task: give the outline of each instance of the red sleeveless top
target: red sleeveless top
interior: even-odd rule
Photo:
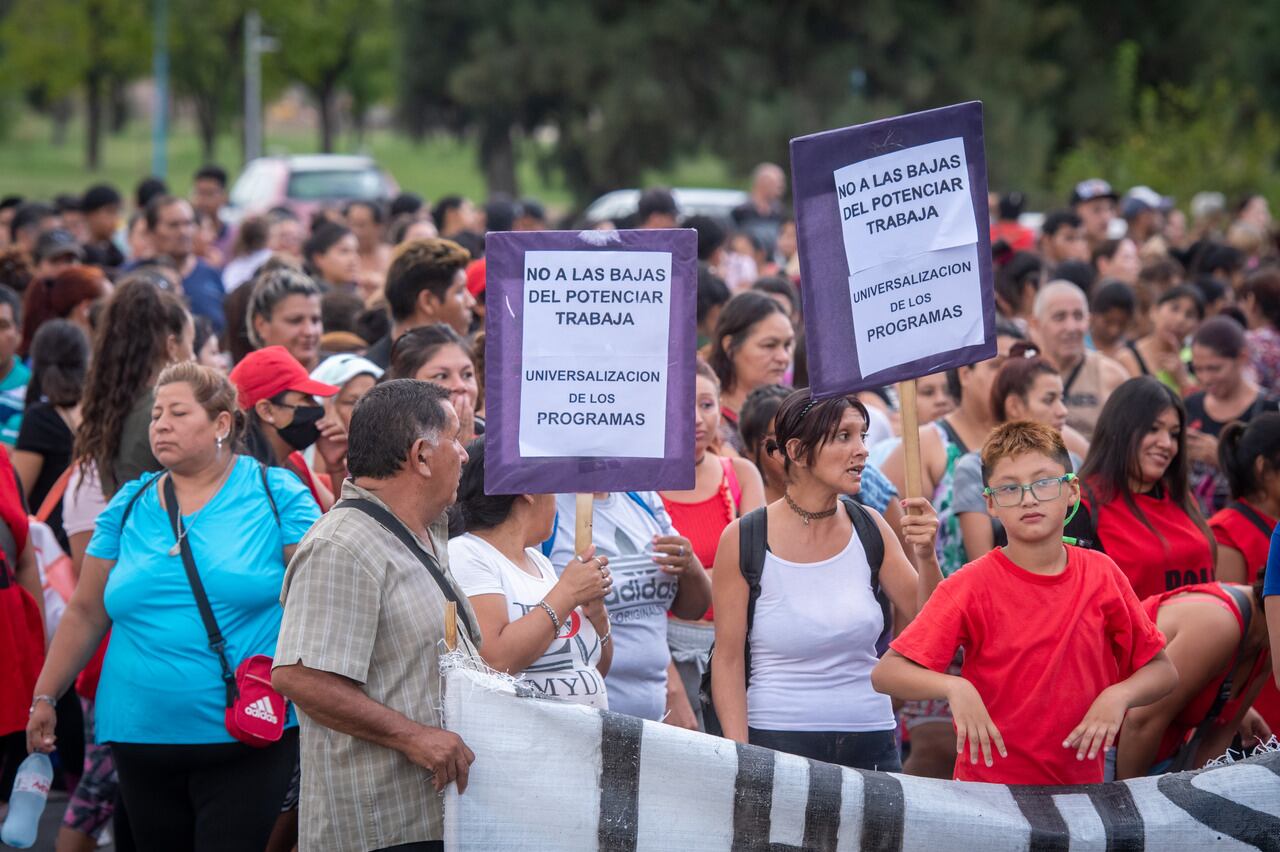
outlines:
[[[1202,722],[1211,709],[1221,687],[1227,676],[1225,671],[1222,676],[1214,678],[1176,717],[1165,732],[1156,756],[1157,763],[1173,755]],[[1186,586],[1144,599],[1141,606],[1155,624],[1160,607],[1170,599],[1189,593],[1208,594],[1235,616],[1238,626],[1243,630],[1244,622],[1235,600],[1218,582]],[[1235,717],[1245,696],[1256,679],[1263,676],[1269,655],[1265,648],[1259,655],[1243,684],[1232,684],[1232,691],[1237,694],[1227,701],[1215,721],[1217,725],[1227,724]],[[1260,610],[1253,614],[1254,618],[1265,617]]]
[[[723,473],[719,489],[710,497],[705,500],[693,503],[674,501],[661,494],[663,503],[675,529],[690,540],[695,554],[708,572],[712,568],[721,535],[730,522],[738,517],[742,493],[731,458],[720,457]],[[712,620],[713,612],[709,607],[704,619]]]

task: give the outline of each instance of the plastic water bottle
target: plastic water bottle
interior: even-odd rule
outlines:
[[[48,756],[39,752],[32,752],[19,767],[10,800],[8,814],[0,831],[0,841],[13,848],[25,849],[33,846],[36,841],[40,818],[45,807],[53,775],[52,765]]]

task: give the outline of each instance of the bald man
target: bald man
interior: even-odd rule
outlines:
[[[1089,325],[1089,310],[1084,293],[1072,282],[1057,279],[1041,287],[1035,300],[1030,325],[1032,336],[1043,356],[1059,370],[1064,382],[1064,401],[1068,411],[1067,424],[1091,440],[1101,410],[1112,391],[1129,378],[1128,372],[1117,362],[1085,347],[1084,338]]]
[[[748,232],[759,239],[768,255],[772,256],[775,250],[779,231],[785,212],[782,202],[786,191],[786,174],[777,164],[765,162],[756,166],[752,174],[752,182],[748,202],[732,210],[732,218],[738,229]]]

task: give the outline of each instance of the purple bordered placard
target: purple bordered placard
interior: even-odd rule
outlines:
[[[809,373],[814,395],[821,398],[881,386],[980,361],[995,356],[995,317],[986,172],[981,102],[975,101],[792,139],[790,144]],[[864,375],[860,364],[841,215],[834,173],[844,167],[886,154],[957,137],[962,138],[977,234],[977,270],[981,284],[982,341],[904,363]]]
[[[684,490],[694,488],[694,410],[695,388],[697,237],[692,229],[656,229],[650,230],[592,231],[490,232],[486,237],[486,339],[485,344],[486,448],[485,493],[492,494],[602,492],[637,490]],[[525,254],[530,251],[635,252],[667,252],[671,253],[670,308],[666,377],[665,452],[662,457],[618,458],[572,456],[522,457],[520,452]]]

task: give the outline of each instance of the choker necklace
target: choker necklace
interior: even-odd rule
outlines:
[[[811,520],[819,520],[831,517],[834,515],[838,507],[838,500],[837,505],[825,510],[817,512],[810,512],[803,509],[792,499],[789,493],[784,491],[783,497],[789,507],[798,515],[802,518],[805,526],[810,525]]]

